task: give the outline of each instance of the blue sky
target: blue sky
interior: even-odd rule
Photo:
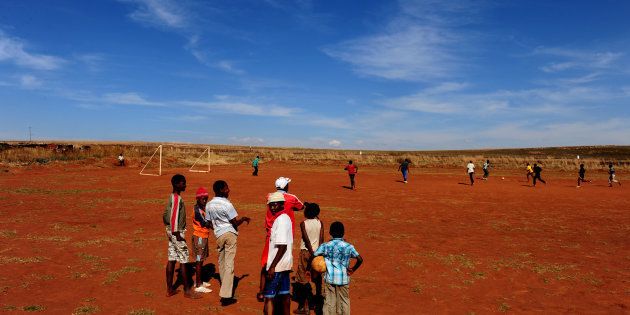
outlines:
[[[31,125],[34,139],[126,140],[365,149],[446,149],[612,144],[630,144],[630,1],[462,1],[440,0],[363,1],[255,0],[210,1],[190,0],[129,0],[51,1],[0,1],[0,140],[26,139]]]

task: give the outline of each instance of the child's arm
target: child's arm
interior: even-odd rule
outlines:
[[[324,226],[323,221],[320,220],[321,227],[320,228],[319,243],[320,245],[324,243]]]
[[[359,254],[356,258],[356,262],[353,267],[349,267],[347,271],[348,271],[348,275],[352,275],[362,264],[363,263],[363,259]]]
[[[273,276],[275,272],[275,268],[281,258],[283,257],[287,250],[287,245],[285,244],[279,245],[281,244],[275,246],[279,249],[278,250],[274,258],[274,259],[270,265],[269,269],[267,271],[267,275],[269,278],[273,277]]]
[[[300,227],[302,235],[302,239],[304,242],[307,249],[312,256],[314,252],[310,240],[306,231],[305,225],[304,221],[300,223]]]
[[[236,230],[238,230],[238,226],[246,222],[248,225],[250,221],[250,218],[245,216],[240,218],[237,216],[229,221],[233,226]]]

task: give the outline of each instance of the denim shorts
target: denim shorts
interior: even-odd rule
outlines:
[[[273,298],[277,295],[285,295],[290,293],[290,271],[285,271],[279,272],[274,273],[273,279],[267,279],[263,293],[265,298]]]

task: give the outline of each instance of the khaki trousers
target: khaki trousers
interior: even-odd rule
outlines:
[[[237,235],[227,231],[216,240],[217,246],[219,270],[221,285],[219,296],[222,298],[229,298],[233,297],[234,269],[234,261],[237,248]]]
[[[349,285],[333,285],[326,282],[324,284],[324,292],[325,300],[323,308],[323,315],[350,315],[350,309]]]

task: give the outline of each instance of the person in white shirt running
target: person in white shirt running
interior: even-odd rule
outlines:
[[[468,161],[470,162],[467,165],[467,172],[469,176],[470,180],[470,185],[473,186],[474,184],[474,170],[475,166],[472,161]]]

